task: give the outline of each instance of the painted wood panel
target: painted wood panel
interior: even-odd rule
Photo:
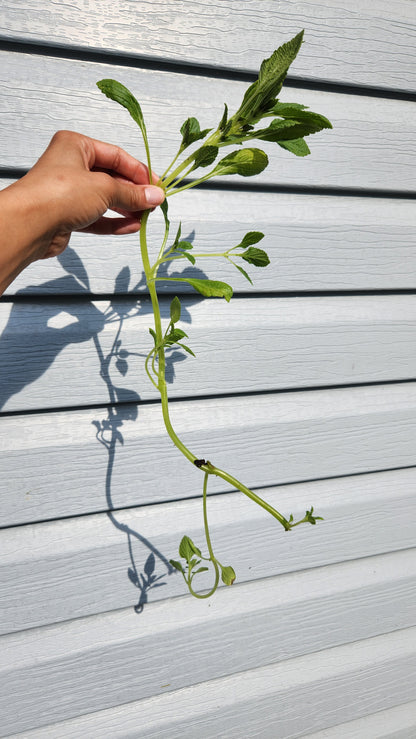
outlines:
[[[127,607],[140,613],[153,603],[188,593],[183,580],[170,566],[167,560],[177,557],[178,544],[185,532],[205,551],[201,500],[197,499],[44,523],[0,531],[0,577],[2,597],[0,612],[0,633],[14,632]],[[380,587],[380,576],[387,578],[388,601],[398,617],[405,599],[416,597],[413,585],[416,564],[409,548],[416,546],[414,531],[416,468],[264,489],[260,492],[264,498],[282,512],[300,517],[311,504],[324,519],[315,527],[300,527],[289,535],[265,512],[242,495],[230,494],[210,497],[208,513],[214,550],[220,561],[235,566],[238,585],[290,572],[307,571],[340,562],[358,560],[350,569],[344,568],[341,582],[346,587],[353,581],[361,588],[365,583]],[[261,581],[254,598],[253,592],[248,599],[254,609],[268,598],[269,581]],[[196,587],[203,591],[212,581],[210,574],[206,580],[201,576]],[[169,599],[166,603],[166,620],[175,618]],[[379,608],[386,617],[391,612],[387,603]],[[305,598],[316,592],[306,584]],[[373,556],[396,550],[408,550],[379,557]],[[223,600],[221,595],[216,612],[221,613]],[[356,611],[350,601],[348,607],[350,616]],[[409,580],[406,597],[404,591],[404,579]],[[30,596],[30,608],[23,607]]]
[[[175,601],[182,629],[169,626],[165,617],[159,621],[157,648],[152,640],[148,650],[143,650],[146,639],[144,625],[139,638],[137,624],[126,623],[126,612],[121,612],[20,634],[2,637],[2,650],[6,667],[2,669],[4,688],[0,698],[3,708],[2,736],[119,705],[115,714],[106,710],[104,727],[99,714],[91,717],[96,736],[104,729],[113,736],[132,736],[149,737],[194,737],[196,729],[204,738],[254,736],[271,729],[279,736],[300,736],[327,726],[335,720],[346,721],[416,699],[416,686],[411,677],[416,666],[416,627],[321,650],[318,646],[333,639],[325,613],[319,610],[326,627],[322,629],[311,609],[309,625],[310,653],[297,656],[300,623],[304,623],[303,608],[308,609],[315,600],[308,598],[305,603],[301,600],[290,613],[266,620],[264,630],[255,632],[254,640],[242,638],[239,650],[233,646],[241,637],[233,610],[230,620],[210,638],[210,626],[215,620],[210,610],[210,622],[189,614],[187,598]],[[78,729],[84,737],[90,720],[86,717],[77,721]],[[238,671],[239,662],[249,662],[252,650],[254,667]],[[124,720],[113,733],[114,717],[124,710]],[[264,665],[259,666],[257,652],[264,645]],[[159,670],[154,669],[155,651],[160,653]],[[280,655],[272,664],[268,647]],[[219,676],[207,680],[210,665]],[[158,620],[155,605],[151,634]],[[12,705],[17,699],[20,705],[18,715]],[[202,645],[200,627],[201,623],[204,628]],[[125,721],[133,715],[135,724]]]
[[[416,383],[374,386],[175,402],[172,407],[172,421],[178,435],[199,458],[206,458],[255,487],[389,469],[415,465]],[[200,472],[179,454],[164,430],[159,406],[151,404],[133,405],[126,404],[110,415],[102,408],[85,410],[4,417],[0,426],[2,454],[0,460],[1,526],[60,517],[187,498],[200,494],[202,481]],[[229,492],[221,480],[212,480],[209,492]],[[124,444],[117,442],[117,432],[122,434]]]
[[[408,0],[396,0],[393,6],[385,0],[376,0],[364,6],[359,0],[326,0],[320,3],[291,0],[280,2],[273,0],[227,0],[211,5],[195,0],[172,0],[167,4],[161,0],[137,0],[133,3],[123,0],[115,4],[107,0],[101,0],[94,13],[86,3],[47,2],[43,0],[7,0],[3,3],[0,32],[8,39],[28,40],[37,44],[51,44],[66,47],[104,51],[175,63],[225,68],[256,73],[262,60],[279,45],[304,28],[305,40],[301,53],[291,71],[293,78],[411,90],[415,90],[415,71],[412,62],[415,20],[412,2]]]
[[[176,153],[180,142],[179,128],[188,116],[197,114],[203,127],[215,125],[221,119],[225,100],[232,110],[239,106],[247,86],[244,82],[106,64],[2,52],[0,56],[0,85],[2,89],[3,115],[1,121],[1,161],[3,167],[27,167],[33,164],[57,129],[66,128],[118,144],[139,158],[145,157],[137,128],[125,110],[105,98],[96,87],[96,81],[110,75],[130,87],[140,100],[147,125],[151,149],[154,153],[152,164],[155,171],[163,171]],[[300,89],[288,90],[282,95],[282,100],[302,103],[329,117],[335,129],[314,134],[311,141],[312,155],[304,158],[296,157],[266,142],[264,148],[271,156],[270,165],[256,180],[256,186],[263,183],[285,186],[348,188],[359,190],[369,188],[384,191],[413,192],[416,183],[414,146],[415,127],[412,102]],[[221,180],[232,186],[236,178],[225,177]]]
[[[174,233],[180,221],[183,225],[183,233],[193,241],[195,249],[206,251],[224,250],[238,243],[247,231],[260,230],[266,235],[262,242],[272,262],[266,269],[253,270],[253,286],[239,276],[234,268],[224,261],[208,260],[205,264],[208,275],[214,279],[223,279],[233,285],[235,293],[246,292],[252,293],[285,291],[395,289],[415,288],[416,282],[416,252],[414,235],[416,230],[416,203],[410,199],[367,198],[241,191],[231,190],[226,192],[205,189],[182,193],[176,200],[170,200],[170,216]],[[86,289],[96,295],[125,292],[127,288],[141,293],[144,289],[137,235],[101,238],[86,234],[73,234],[70,247],[60,258],[34,263],[14,281],[7,291],[8,296],[25,289],[27,294],[84,294]],[[159,244],[159,218],[153,214],[152,244]],[[172,283],[159,283],[159,291],[168,293],[176,290]],[[131,272],[128,284],[116,280],[117,274]],[[0,189],[12,181],[2,179]],[[180,290],[186,292],[186,286],[183,282]]]
[[[178,326],[188,333],[186,341],[195,353],[196,359],[178,347],[168,352],[167,375],[171,397],[178,398],[266,391],[293,388],[414,379],[416,375],[415,335],[416,315],[416,295],[346,297],[233,299],[230,304],[223,300],[182,299],[182,319]],[[85,301],[63,301],[0,304],[0,408],[4,411],[56,408],[102,404],[130,396],[144,401],[160,397],[146,374],[144,360],[154,343],[148,333],[152,322],[150,300]],[[161,299],[162,320],[168,326],[170,299]]]
[[[364,717],[348,723],[336,726],[311,734],[307,734],[307,739],[347,739],[363,737],[367,739],[413,739],[416,733],[416,701],[400,705],[390,709],[381,711],[375,714]]]

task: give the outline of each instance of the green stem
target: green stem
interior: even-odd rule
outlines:
[[[220,573],[218,563],[214,555],[210,538],[207,514],[207,488],[208,478],[210,473],[207,470],[204,475],[203,492],[203,505],[204,527],[207,545],[210,557],[209,558],[214,567],[215,573],[215,581],[213,586],[209,592],[205,594],[199,594],[193,590],[190,578],[186,581],[189,589],[192,595],[200,599],[206,599],[213,595],[217,588],[219,583]]]

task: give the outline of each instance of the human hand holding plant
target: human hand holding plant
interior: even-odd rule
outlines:
[[[170,306],[170,320],[166,327],[162,325],[156,285],[158,281],[185,282],[205,297],[223,297],[229,302],[233,293],[231,286],[221,281],[188,277],[158,277],[160,266],[174,261],[185,260],[194,265],[197,259],[222,258],[232,263],[243,276],[251,282],[251,278],[246,270],[247,265],[265,267],[270,263],[267,253],[256,246],[264,236],[260,231],[250,231],[242,237],[238,245],[217,253],[200,253],[193,250],[193,244],[181,238],[181,223],[172,244],[168,245],[170,227],[167,199],[213,178],[236,174],[246,177],[257,175],[268,165],[268,158],[262,149],[249,147],[238,148],[218,160],[220,149],[236,145],[240,146],[256,139],[276,143],[285,150],[302,157],[311,153],[303,137],[332,126],[324,116],[314,113],[297,103],[282,103],[277,98],[289,68],[301,47],[303,32],[274,52],[270,58],[263,61],[258,78],[247,90],[238,110],[230,116],[227,105],[217,127],[201,130],[198,120],[193,117],[187,119],[181,127],[182,138],[178,151],[157,184],[165,190],[166,199],[161,205],[165,226],[163,240],[156,254],[150,255],[147,238],[148,210],[143,214],[140,233],[141,256],[154,315],[154,326],[148,329],[154,342],[144,362],[149,379],[160,394],[164,422],[170,438],[185,457],[203,473],[203,515],[208,556],[204,556],[201,551],[187,535],[183,537],[179,547],[180,561],[171,559],[172,566],[181,572],[190,591],[195,597],[206,598],[213,594],[219,585],[220,577],[227,586],[234,582],[235,573],[232,567],[222,565],[214,554],[209,531],[207,512],[207,486],[210,475],[218,476],[243,493],[271,514],[288,531],[303,523],[315,524],[320,517],[314,515],[312,507],[301,520],[295,521],[292,515],[284,516],[232,475],[197,455],[185,446],[174,430],[170,418],[165,372],[167,351],[173,346],[178,346],[193,356],[193,351],[183,340],[188,338],[185,332],[177,326],[181,315],[181,305],[178,297],[174,297]],[[108,97],[126,108],[141,130],[145,146],[148,170],[152,171],[146,127],[139,103],[127,88],[112,79],[104,79],[97,83],[100,90]],[[202,594],[196,592],[193,586],[194,576],[208,569],[205,563],[213,565],[215,577],[214,584],[209,592]],[[191,180],[187,178],[201,168],[209,171]],[[196,143],[203,141],[187,155],[182,155]],[[273,119],[264,126],[258,126],[263,119]]]

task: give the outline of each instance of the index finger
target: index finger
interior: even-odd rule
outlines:
[[[104,169],[120,176],[136,184],[148,184],[150,180],[147,166],[129,154],[120,147],[90,138],[88,138],[88,158],[90,168]],[[157,183],[158,177],[152,171],[153,181]]]

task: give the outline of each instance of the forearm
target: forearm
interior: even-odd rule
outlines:
[[[45,244],[53,231],[55,226],[53,215],[53,208],[44,206],[22,179],[0,192],[0,295],[20,272],[32,262],[42,257]]]

